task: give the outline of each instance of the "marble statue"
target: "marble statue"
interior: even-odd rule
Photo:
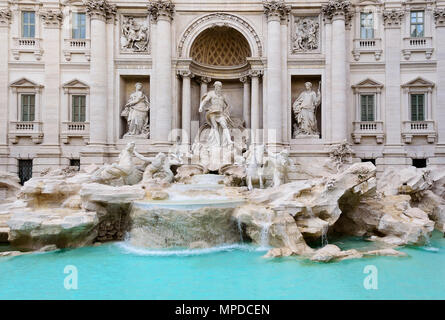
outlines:
[[[133,157],[136,157],[144,161],[144,157],[138,153],[135,149],[135,142],[129,142],[124,149],[120,152],[119,157],[117,163],[107,164],[103,166],[93,173],[92,180],[99,183],[112,185],[114,184],[133,185],[138,183],[141,179],[142,175],[142,171],[135,165],[133,161]]]
[[[233,126],[230,116],[230,107],[225,96],[221,91],[222,87],[222,83],[217,80],[214,84],[214,90],[209,92],[203,96],[199,108],[199,112],[202,112],[204,107],[209,104],[209,106],[206,110],[206,122],[210,125],[211,129],[208,139],[209,144],[217,146],[224,146],[233,144],[229,129]]]
[[[121,46],[123,50],[136,52],[140,52],[147,51],[148,44],[149,40],[148,33],[148,27],[145,25],[137,22],[134,17],[127,17],[123,20],[121,31],[122,31],[121,42]]]
[[[258,181],[261,190],[264,186],[262,162],[263,162],[264,149],[264,145],[257,145],[251,144],[245,154],[246,164],[246,183],[249,190],[253,190],[253,182]]]
[[[292,40],[293,40],[292,49],[293,53],[302,52],[312,51],[318,49],[319,45],[319,24],[317,20],[315,20],[319,18],[312,18],[307,17],[303,18],[297,18],[295,22],[295,35]]]
[[[315,115],[317,109],[320,105],[321,101],[320,86],[318,87],[318,91],[316,94],[312,89],[312,82],[306,82],[305,85],[306,90],[301,93],[298,98],[294,102],[292,107],[297,125],[296,130],[294,130],[294,137],[300,135],[317,135],[319,134],[317,125],[316,114]]]
[[[275,154],[269,151],[265,162],[267,167],[272,170],[273,183],[271,187],[276,187],[288,182],[288,169],[293,165],[293,161],[289,157],[289,150],[285,149],[280,152]]]
[[[164,153],[160,152],[154,157],[150,158],[146,157],[142,157],[142,161],[143,160],[150,163],[146,168],[143,175],[142,182],[145,183],[153,182],[162,183],[172,183],[174,179],[174,175],[171,169],[171,165],[177,165],[182,164],[181,159],[172,158]]]
[[[149,115],[150,105],[149,100],[146,95],[142,91],[142,84],[138,82],[135,85],[135,92],[132,93],[121,114],[122,117],[126,118],[128,125],[128,131],[123,137],[139,137],[148,138],[150,130],[149,129]]]

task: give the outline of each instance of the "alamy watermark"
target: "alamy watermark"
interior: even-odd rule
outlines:
[[[364,269],[363,268],[363,273],[368,275],[364,278],[363,285],[366,290],[377,290],[378,288],[378,270],[376,266],[374,265],[366,265]]]
[[[64,288],[67,290],[77,290],[78,288],[78,271],[76,266],[72,265],[66,265],[64,269],[64,274],[68,274],[64,279]]]

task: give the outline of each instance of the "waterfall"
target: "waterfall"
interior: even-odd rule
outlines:
[[[243,240],[243,233],[242,228],[241,221],[238,215],[237,219],[237,223],[238,229],[240,236],[240,241],[241,243],[245,242]]]
[[[321,243],[322,247],[326,246],[328,243],[327,232],[328,234],[329,225],[327,224],[323,226],[322,230],[321,239]]]
[[[269,248],[269,231],[271,224],[272,226],[271,218],[269,215],[269,220],[261,223],[260,244],[260,248],[257,249],[262,250],[264,250]]]

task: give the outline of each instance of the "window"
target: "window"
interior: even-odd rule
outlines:
[[[375,95],[373,94],[363,94],[360,96],[361,116],[361,121],[375,121],[375,111],[374,113],[375,107]]]
[[[373,39],[374,37],[374,28],[373,13],[361,13],[360,18],[360,33],[361,39]]]
[[[71,121],[74,122],[85,122],[86,99],[86,95],[72,95],[72,117]]]
[[[73,13],[72,28],[72,38],[75,39],[85,39],[86,37],[86,17],[85,13]]]
[[[22,94],[21,97],[21,121],[34,121],[35,119],[35,95],[33,94]]]
[[[425,111],[424,113],[425,105],[425,94],[411,94],[411,121],[424,121],[425,119]]]
[[[410,29],[411,37],[423,37],[424,35],[424,11],[411,11],[410,16],[410,21],[411,25]]]
[[[76,167],[79,172],[80,168],[80,159],[70,159],[70,166],[72,167]]]
[[[22,185],[32,177],[33,160],[25,160],[19,159],[18,162],[18,173],[20,180],[20,182]]]
[[[361,162],[370,162],[374,165],[376,165],[376,159],[361,159]]]
[[[412,165],[417,168],[423,168],[427,167],[427,159],[412,159]]]
[[[35,36],[35,12],[31,11],[26,11],[22,12],[22,37],[29,38],[34,38]]]

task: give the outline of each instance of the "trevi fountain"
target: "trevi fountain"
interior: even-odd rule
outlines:
[[[424,270],[417,260],[437,266],[444,263],[445,201],[445,171],[429,167],[422,169],[411,167],[399,170],[388,169],[376,178],[376,167],[370,162],[353,162],[351,147],[347,141],[332,146],[329,158],[308,162],[297,162],[290,159],[288,149],[272,151],[261,144],[246,144],[248,133],[242,123],[231,117],[230,108],[220,82],[215,82],[212,90],[202,97],[198,112],[204,112],[206,121],[200,128],[190,148],[177,141],[168,152],[147,157],[139,153],[135,141],[148,135],[150,102],[137,83],[121,114],[128,122],[127,143],[114,164],[90,165],[78,171],[73,167],[58,169],[49,168],[20,186],[16,177],[7,173],[0,173],[0,184],[5,186],[6,196],[0,207],[0,236],[4,244],[0,253],[0,268],[3,274],[13,274],[21,270],[40,278],[51,277],[47,271],[63,264],[78,265],[84,271],[83,293],[80,289],[78,295],[55,288],[48,289],[46,298],[142,297],[155,298],[205,298],[212,276],[221,292],[211,291],[210,297],[229,298],[327,298],[412,297],[414,292],[396,293],[390,287],[409,274],[412,278]],[[309,81],[293,105],[299,132],[305,135],[318,135],[315,112],[320,103],[320,91],[316,92]],[[402,276],[387,275],[388,281],[378,296],[360,288],[363,265],[380,265],[382,275],[395,267]],[[436,298],[443,289],[443,278],[431,287],[428,274],[422,296]],[[172,292],[148,279],[154,275],[177,281]],[[332,275],[343,271],[356,281],[356,288],[342,284]],[[20,280],[13,279],[0,294],[4,298],[22,286]],[[107,277],[114,277],[108,293],[99,293],[97,287]],[[265,288],[255,290],[245,281],[252,276]],[[205,289],[187,289],[187,284],[197,280]],[[142,283],[133,283],[126,272],[135,272]],[[314,285],[321,286],[324,282],[323,292],[306,288],[304,283]],[[147,279],[140,269],[144,258],[147,268]],[[97,283],[92,278],[95,273],[105,277]],[[289,172],[294,172],[298,178],[289,182]],[[130,290],[119,295],[119,285]],[[286,283],[298,282],[301,290]],[[21,292],[21,296],[36,297],[29,293]],[[45,265],[45,259],[51,259],[52,265]],[[199,275],[191,276],[194,266]],[[231,283],[231,276],[237,284]]]

